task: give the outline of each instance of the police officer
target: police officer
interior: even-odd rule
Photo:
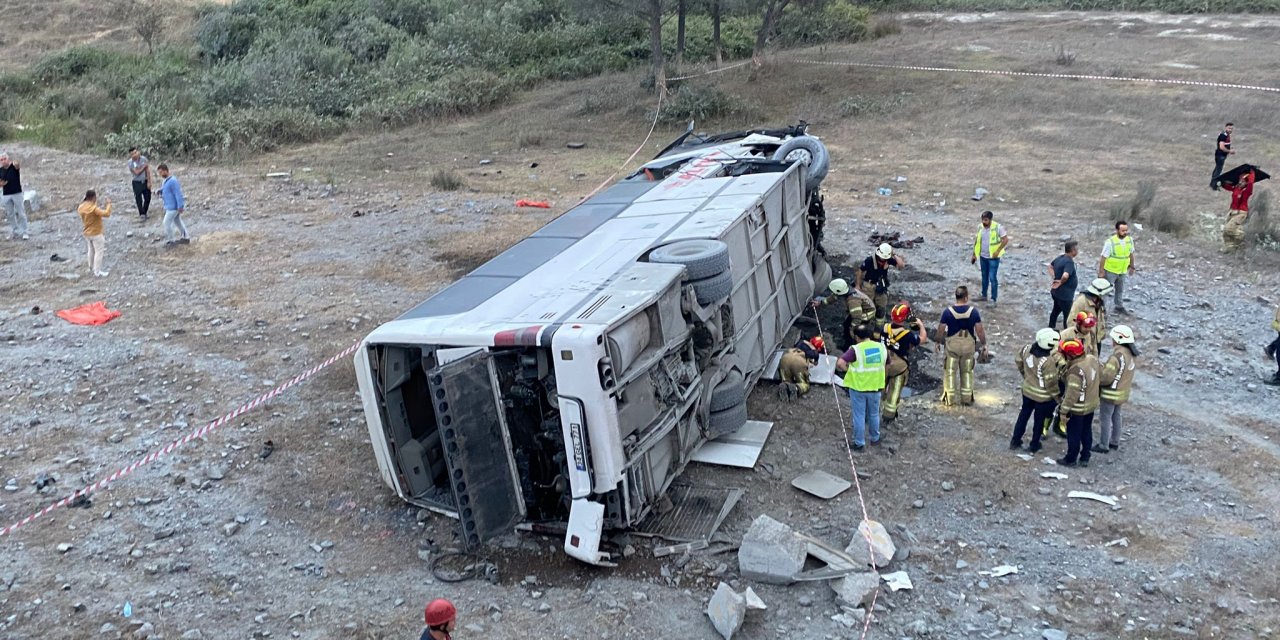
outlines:
[[[889,350],[890,358],[886,370],[887,379],[882,404],[882,417],[887,423],[897,418],[897,411],[902,391],[908,378],[909,364],[908,357],[913,347],[929,342],[923,322],[913,317],[911,307],[905,302],[894,306],[890,313],[890,322],[885,324],[881,336],[881,340]]]
[[[942,403],[953,406],[957,402],[968,405],[973,403],[975,353],[980,350],[985,355],[987,351],[985,330],[978,309],[970,305],[967,287],[961,286],[955,290],[955,303],[942,312],[938,328],[938,335],[944,337],[943,344],[936,348],[945,350]]]
[[[1129,400],[1138,354],[1133,330],[1125,325],[1118,325],[1109,332],[1114,349],[1102,368],[1100,383],[1100,401],[1099,408],[1100,436],[1092,451],[1106,453],[1119,448],[1123,426],[1121,407]]]
[[[1034,342],[1023,347],[1017,358],[1017,366],[1022,378],[1022,406],[1016,421],[1010,444],[1010,450],[1022,449],[1023,437],[1027,429],[1028,420],[1033,418],[1029,453],[1037,453],[1041,448],[1042,425],[1049,421],[1056,407],[1056,398],[1059,393],[1059,379],[1065,364],[1057,351],[1060,340],[1059,332],[1047,327],[1036,332]]]
[[[1099,405],[1099,363],[1096,357],[1087,353],[1083,344],[1078,340],[1060,341],[1059,351],[1066,360],[1065,373],[1066,387],[1060,405],[1058,413],[1066,424],[1068,447],[1065,456],[1057,461],[1059,465],[1069,467],[1077,465],[1088,466],[1092,444],[1092,424],[1094,415]]]

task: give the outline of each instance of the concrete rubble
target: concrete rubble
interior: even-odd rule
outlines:
[[[893,559],[897,551],[896,546],[884,526],[878,522],[864,519],[845,551],[862,565],[880,568],[886,567]]]
[[[880,579],[876,574],[868,572],[852,574],[830,583],[839,603],[852,607],[863,606],[869,608],[874,597],[879,587]]]
[[[743,539],[738,553],[739,567],[742,577],[769,584],[785,585],[794,582],[794,576],[803,569],[807,555],[807,544],[793,532],[790,527],[765,515],[760,515],[753,522]]]
[[[763,610],[767,607],[761,598],[749,587],[742,593],[735,592],[731,587],[724,582],[720,582],[707,607],[706,612],[714,627],[724,639],[728,640],[741,628],[748,610]]]

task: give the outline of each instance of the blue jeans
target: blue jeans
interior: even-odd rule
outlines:
[[[869,425],[870,442],[874,443],[880,441],[880,422],[881,418],[880,409],[881,391],[865,392],[850,390],[849,392],[851,405],[853,428],[853,441],[856,446],[866,446],[865,435]]]
[[[982,277],[982,297],[987,297],[988,293],[988,289],[990,289],[990,299],[995,302],[998,297],[998,271],[1000,263],[1000,258],[992,258],[980,257],[980,261]]]

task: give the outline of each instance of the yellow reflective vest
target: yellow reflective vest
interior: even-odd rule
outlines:
[[[1133,250],[1133,240],[1131,236],[1127,236],[1122,240],[1118,235],[1114,235],[1106,241],[1110,247],[1110,254],[1104,261],[1104,270],[1114,274],[1123,275],[1127,273],[1131,262],[1131,257]]]
[[[989,246],[992,259],[1002,258],[1005,252],[999,245],[999,225],[993,220],[989,228],[980,226],[975,237],[974,254],[975,257],[981,257],[981,244],[983,233],[985,232],[989,233]]]
[[[888,361],[888,350],[883,344],[869,340],[855,344],[853,348],[856,354],[855,361],[848,363],[848,368],[844,377],[845,388],[861,392],[877,392],[884,389],[886,378],[886,365]]]

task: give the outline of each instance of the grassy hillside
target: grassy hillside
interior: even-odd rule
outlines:
[[[49,55],[24,70],[0,76],[0,107],[7,115],[0,137],[33,141],[50,146],[120,151],[134,145],[168,156],[212,156],[323,139],[348,130],[370,130],[480,112],[504,103],[516,92],[546,80],[578,78],[645,64],[649,48],[645,24],[632,14],[570,8],[558,0],[241,0],[225,5],[209,5],[197,11],[186,34],[150,54],[94,45],[80,45]],[[857,39],[866,34],[869,11],[844,0],[830,0],[820,5],[799,5],[784,16],[777,41],[783,45]],[[731,59],[749,54],[760,17],[746,10],[726,17],[721,31],[725,55]],[[694,15],[689,23],[685,62],[699,62],[712,58],[710,18]],[[675,28],[667,28],[667,47],[674,50]],[[703,109],[700,98],[690,108]]]

